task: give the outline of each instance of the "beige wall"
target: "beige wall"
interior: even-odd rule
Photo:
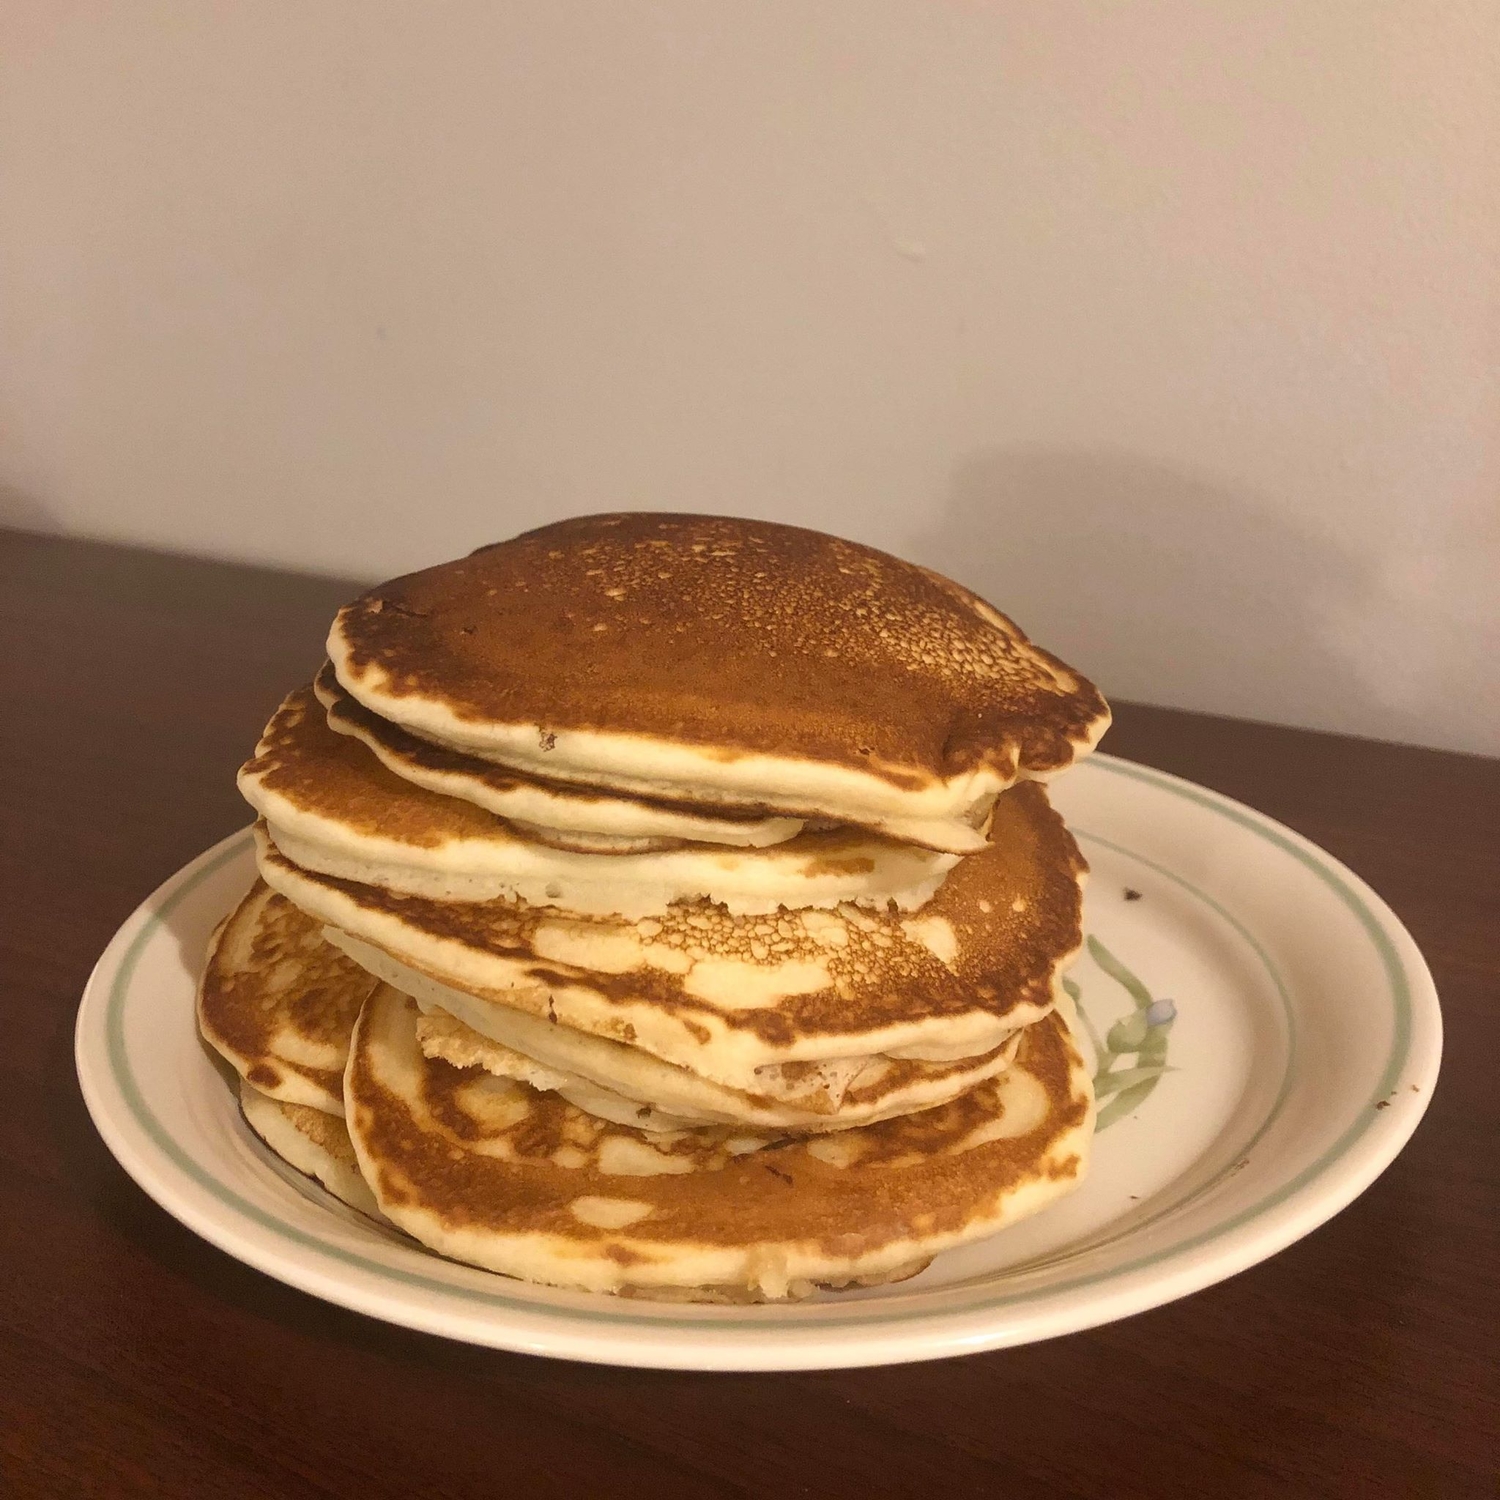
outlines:
[[[1120,695],[1458,747],[1500,751],[1500,405],[1496,171],[1500,155],[1500,5],[1491,0],[1098,3],[932,0],[520,0],[430,4],[374,0],[12,0],[0,9],[0,518],[20,524],[372,576],[416,566],[562,513],[626,506],[742,511],[821,525],[927,560],[972,583]]]

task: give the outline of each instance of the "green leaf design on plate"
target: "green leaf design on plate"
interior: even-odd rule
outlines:
[[[1120,1119],[1134,1112],[1155,1087],[1157,1079],[1151,1079],[1119,1094],[1100,1109],[1096,1118],[1096,1133],[1107,1128]]]
[[[1124,989],[1132,1003],[1132,1012],[1110,1026],[1103,1043],[1080,1003],[1078,1009],[1094,1046],[1097,1070],[1094,1077],[1096,1099],[1104,1102],[1096,1117],[1096,1133],[1136,1110],[1150,1095],[1165,1072],[1176,1071],[1167,1064],[1170,1031],[1177,1011],[1169,1000],[1157,1005],[1145,984],[1096,937],[1088,935],[1087,950],[1100,969]],[[1063,980],[1065,991],[1078,1003],[1081,989],[1072,978]],[[1116,1069],[1116,1063],[1133,1056],[1133,1065]]]
[[[1152,1003],[1153,997],[1142,982],[1128,969],[1094,936],[1090,935],[1086,940],[1089,953],[1101,969],[1125,988],[1140,1009],[1147,1009]]]
[[[1095,1085],[1096,1097],[1106,1097],[1123,1089],[1131,1088],[1149,1081],[1153,1082],[1163,1074],[1177,1070],[1165,1064],[1158,1064],[1133,1067],[1117,1071],[1107,1071],[1098,1078]]]
[[[1146,1041],[1149,1028],[1145,1019],[1145,1012],[1138,1009],[1129,1016],[1114,1024],[1106,1035],[1106,1046],[1109,1052],[1116,1054],[1134,1053],[1139,1050]]]

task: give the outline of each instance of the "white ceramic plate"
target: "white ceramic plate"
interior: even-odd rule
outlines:
[[[894,1286],[759,1309],[662,1305],[538,1288],[442,1260],[347,1210],[267,1153],[243,1123],[228,1085],[194,1030],[194,987],[210,931],[254,878],[249,830],[227,839],[166,882],[123,926],[99,961],[79,1008],[75,1051],[82,1091],[98,1129],[127,1172],[172,1215],[230,1254],[305,1291],[382,1319],[474,1343],[574,1359],[653,1367],[742,1370],[835,1367],[934,1358],[1044,1339],[1132,1314],[1206,1287],[1279,1251],[1344,1207],[1389,1164],[1418,1124],[1437,1078],[1442,1032],[1435,990],[1417,947],[1390,911],[1361,880],[1309,842],[1245,806],[1165,774],[1098,754],[1055,784],[1054,795],[1094,867],[1085,909],[1090,946],[1071,973],[1098,1052],[1102,1120],[1090,1176],[1080,1192],[987,1242],[941,1256],[919,1278]]]

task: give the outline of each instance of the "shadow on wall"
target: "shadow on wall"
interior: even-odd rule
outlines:
[[[1018,621],[1027,632],[1100,683],[1108,696],[1392,738],[1410,730],[1361,680],[1355,663],[1334,645],[1331,625],[1366,592],[1356,558],[1295,530],[1245,498],[1186,474],[1126,454],[1022,448],[984,451],[959,466],[944,516],[911,544],[914,556],[972,587]]]

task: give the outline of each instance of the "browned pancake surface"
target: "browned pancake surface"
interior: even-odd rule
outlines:
[[[1072,1154],[1048,1163],[1048,1147],[1085,1120],[1089,1102],[1074,1086],[1075,1054],[1062,1022],[1052,1015],[1027,1030],[1016,1061],[1046,1090],[1047,1106],[1032,1130],[969,1147],[968,1138],[1002,1114],[1004,1075],[943,1106],[814,1141],[789,1141],[737,1156],[730,1143],[744,1132],[699,1130],[651,1140],[652,1150],[690,1160],[691,1170],[663,1175],[617,1175],[598,1166],[611,1138],[639,1143],[641,1133],[592,1118],[558,1098],[519,1087],[492,1110],[474,1089],[474,1073],[421,1057],[405,1035],[414,1025],[415,1005],[387,990],[361,1023],[347,1080],[351,1119],[380,1178],[377,1191],[387,1207],[409,1203],[434,1213],[451,1229],[479,1229],[509,1235],[540,1231],[594,1244],[612,1237],[582,1226],[571,1208],[580,1197],[627,1198],[649,1204],[652,1211],[625,1232],[636,1244],[727,1246],[794,1241],[851,1259],[890,1242],[959,1232],[997,1198],[1027,1179],[1075,1177],[1083,1164]],[[383,1083],[372,1047],[383,1029],[418,1062],[423,1120],[416,1117],[407,1101]],[[606,1252],[627,1266],[636,1256],[618,1243]]]
[[[362,741],[334,731],[311,686],[290,693],[267,723],[254,755],[239,773],[300,810],[357,832],[425,849],[466,840],[533,843],[506,821],[471,802],[419,787],[390,771]],[[765,851],[763,858],[802,858],[805,876],[866,874],[874,867],[869,851],[872,844],[894,845],[899,842],[849,825],[804,832]],[[755,859],[761,851],[728,850],[730,858]],[[603,860],[631,860],[631,854],[594,856]]]
[[[1024,1005],[1048,1006],[1056,967],[1081,944],[1081,880],[1086,865],[1072,837],[1038,783],[1022,783],[997,799],[990,847],[962,860],[927,904],[909,920],[950,923],[958,943],[954,968],[901,928],[903,918],[840,908],[849,925],[848,944],[832,949],[820,942],[798,912],[736,918],[704,902],[673,903],[662,917],[650,919],[651,941],[763,963],[808,958],[828,965],[833,983],[820,991],[783,998],[774,1009],[725,1010],[686,993],[676,975],[648,967],[622,974],[586,973],[533,958],[531,940],[541,924],[610,922],[506,900],[478,903],[428,900],[299,869],[301,877],[342,893],[369,911],[389,914],[423,934],[528,962],[534,983],[561,987],[581,981],[616,1004],[645,1002],[688,1018],[709,1013],[778,1047],[812,1034],[857,1036],[917,1019],[983,1011],[1002,1017]],[[288,863],[271,845],[262,857]],[[515,992],[495,998],[518,1004]]]
[[[432,698],[471,722],[640,734],[718,751],[727,757],[759,753],[844,764],[913,788],[987,764],[1005,776],[1066,766],[1108,713],[1096,689],[955,583],[884,553],[808,530],[766,522],[655,513],[627,513],[567,520],[380,586],[345,607],[339,618],[348,653],[341,669],[353,688],[372,669],[383,692]]]
[[[310,686],[290,693],[268,723],[253,756],[242,769],[241,776],[254,776],[267,790],[281,795],[301,810],[340,823],[357,832],[376,835],[421,847],[438,847],[455,839],[493,839],[511,836],[508,823],[474,804],[415,786],[390,771],[358,740],[333,731]]]
[[[422,770],[467,776],[492,791],[503,793],[521,787],[537,787],[566,796],[573,802],[587,801],[610,802],[622,800],[618,793],[593,790],[577,782],[559,782],[521,772],[429,742],[370,711],[341,686],[331,663],[325,662],[316,677],[313,690],[325,712],[330,728],[350,737],[376,742],[398,761]],[[623,800],[668,812],[703,815],[703,806],[662,799],[631,797]],[[730,822],[752,822],[772,812],[769,808],[739,806],[715,810],[714,816]]]
[[[331,1047],[343,1057],[360,1007],[375,985],[369,974],[322,938],[321,925],[258,880],[221,929],[203,975],[199,996],[199,1022],[210,1042],[260,1091],[274,1092],[296,1074],[336,1098],[342,1093],[342,1063],[332,1068],[314,1067],[277,1053],[277,1038],[288,1031],[307,1043]]]

